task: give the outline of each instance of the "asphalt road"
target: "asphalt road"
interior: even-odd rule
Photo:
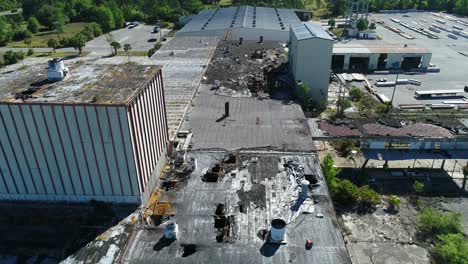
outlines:
[[[148,42],[148,40],[154,38],[158,40],[163,36],[165,36],[171,30],[167,29],[162,29],[160,33],[152,33],[153,27],[152,25],[140,25],[132,29],[124,28],[116,30],[87,42],[84,51],[96,55],[106,55],[111,53],[110,45],[105,36],[111,36],[112,39],[120,43],[123,50],[123,45],[127,43],[131,45],[133,51],[148,51],[154,44],[154,42]],[[13,50],[17,51],[21,50],[27,52],[28,48],[14,48],[0,47],[0,52],[4,52],[9,50]],[[53,50],[49,48],[33,48],[37,52],[49,52]],[[70,52],[76,51],[72,48],[65,48],[61,49],[57,49],[57,51]]]
[[[122,46],[127,43],[131,45],[133,51],[146,51],[153,47],[154,42],[148,42],[148,40],[154,38],[158,40],[170,31],[167,29],[162,29],[162,32],[158,33],[152,33],[154,26],[150,25],[140,25],[132,29],[126,28],[119,29],[112,32],[89,41],[84,49],[84,51],[94,52],[99,53],[111,52],[110,46],[106,36],[110,36],[114,40],[120,43]]]

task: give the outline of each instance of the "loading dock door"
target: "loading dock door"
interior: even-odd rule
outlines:
[[[344,67],[344,63],[345,57],[344,55],[333,55],[332,58],[332,64],[331,68],[336,71],[342,71]]]
[[[419,56],[415,57],[404,57],[401,64],[401,68],[405,71],[410,71],[408,70],[419,68],[422,60],[422,56]]]
[[[367,71],[369,67],[369,57],[351,57],[350,60],[349,69],[354,72],[367,72]]]

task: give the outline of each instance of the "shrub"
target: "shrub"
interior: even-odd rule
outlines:
[[[332,189],[332,197],[334,202],[340,205],[350,205],[355,204],[358,200],[360,195],[357,186],[348,180],[339,180],[336,185],[337,186]]]
[[[26,54],[22,51],[15,52],[11,51],[7,51],[3,56],[3,60],[5,65],[15,64],[16,63],[24,59],[25,55]]]
[[[355,150],[359,150],[358,149],[353,141],[347,140],[343,141],[340,141],[335,144],[333,144],[335,148],[339,151],[341,156],[346,157],[350,155],[351,155],[351,151]]]
[[[359,206],[366,209],[374,207],[379,202],[380,198],[380,194],[379,194],[367,185],[364,186],[360,188],[359,189],[359,196],[358,198]]]
[[[431,208],[424,208],[420,213],[418,217],[418,230],[420,234],[424,237],[433,239],[441,235],[462,233],[463,229],[461,223],[461,213],[455,212],[443,213],[438,210]]]
[[[34,54],[34,50],[30,48],[29,50],[28,48],[27,56],[30,56]]]
[[[152,48],[148,50],[147,56],[150,57],[156,52],[156,49],[154,48]]]
[[[364,92],[358,88],[357,87],[353,87],[350,91],[349,94],[349,98],[353,101],[358,101],[362,99],[364,95]]]
[[[322,163],[322,168],[323,172],[327,185],[331,192],[334,187],[336,186],[337,181],[336,176],[340,173],[340,169],[334,167],[334,161],[332,157],[328,154],[329,155],[326,155]]]
[[[468,263],[468,241],[460,234],[448,234],[444,235],[438,236],[437,241],[433,250],[432,249],[432,254],[437,262],[437,263],[452,264],[464,264]]]
[[[413,188],[415,192],[419,195],[421,195],[424,191],[424,183],[421,182],[416,180],[413,184]]]
[[[398,211],[401,202],[400,198],[394,195],[393,195],[389,197],[388,196],[387,203],[388,201],[388,205],[387,209],[392,212]]]

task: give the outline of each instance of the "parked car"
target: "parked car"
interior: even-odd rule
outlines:
[[[156,42],[157,40],[157,38],[152,38],[147,40],[149,41],[147,42]]]
[[[139,23],[141,22],[135,21],[134,22],[130,22],[128,28],[131,29],[141,24]]]
[[[153,31],[153,33],[159,33],[161,29],[159,26],[154,26]]]

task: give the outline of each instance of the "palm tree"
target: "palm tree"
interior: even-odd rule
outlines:
[[[126,43],[125,45],[124,43],[124,50],[127,54],[129,62],[130,62],[129,50],[130,51],[132,49],[130,44]]]
[[[115,41],[111,42],[110,44],[114,51],[114,55],[113,53],[114,56],[117,55],[117,50],[121,48],[121,44],[119,42]]]

